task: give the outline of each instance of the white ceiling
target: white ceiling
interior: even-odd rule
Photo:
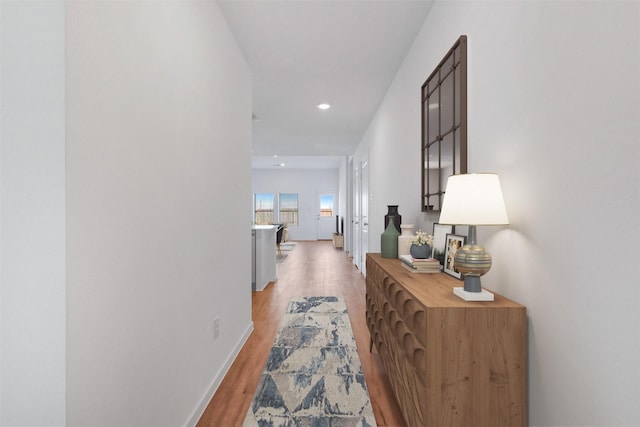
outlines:
[[[251,69],[253,84],[253,144],[254,166],[272,168],[274,164],[285,163],[286,167],[295,163],[295,157],[304,156],[299,167],[309,167],[317,156],[343,156],[353,154],[431,7],[434,0],[219,0],[220,6]],[[322,112],[316,106],[321,103],[330,103],[331,108]],[[273,154],[289,160],[274,161]]]

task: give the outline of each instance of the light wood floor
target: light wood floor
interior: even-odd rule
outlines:
[[[365,280],[343,251],[334,248],[331,242],[298,242],[295,249],[286,253],[288,258],[277,266],[278,280],[270,284],[261,292],[252,294],[254,330],[231,367],[196,426],[200,427],[221,426],[226,427],[241,426],[252,399],[283,313],[290,298],[294,296],[341,296],[345,300],[367,384],[376,421],[379,426],[404,426],[405,424],[383,368],[376,354],[369,352],[369,335],[365,320]]]

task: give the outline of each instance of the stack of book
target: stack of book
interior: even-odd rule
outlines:
[[[409,255],[401,255],[400,258],[402,266],[408,270],[417,273],[438,273],[441,271],[442,267],[437,259],[432,258],[422,259],[418,259],[414,258]]]

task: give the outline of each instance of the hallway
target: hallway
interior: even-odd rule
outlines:
[[[297,241],[296,249],[289,252],[285,261],[277,265],[278,281],[270,284],[261,292],[254,292],[252,296],[252,312],[254,330],[228,372],[198,423],[198,427],[225,426],[241,426],[246,412],[252,399],[283,313],[290,298],[294,296],[326,296],[333,295],[343,297],[346,303],[366,380],[376,421],[379,426],[403,426],[404,422],[383,369],[376,355],[369,352],[369,335],[365,322],[365,280],[344,252],[334,248],[329,241]]]

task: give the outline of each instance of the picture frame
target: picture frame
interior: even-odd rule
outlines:
[[[454,262],[455,252],[459,249],[465,244],[466,240],[466,236],[459,235],[455,234],[446,234],[445,253],[445,261],[443,271],[448,274],[458,279],[461,279],[461,274],[455,267]]]
[[[447,234],[452,234],[456,231],[454,225],[448,225],[444,224],[434,223],[433,226],[433,231],[434,241],[432,249],[431,257],[438,260],[443,267],[444,265],[445,256],[446,238]]]

